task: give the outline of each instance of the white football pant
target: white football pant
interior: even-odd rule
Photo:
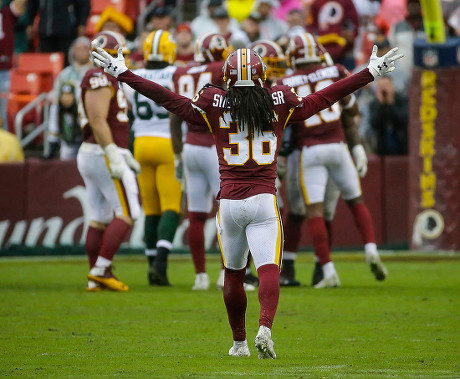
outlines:
[[[279,266],[282,258],[283,234],[275,195],[263,193],[240,200],[220,199],[219,204],[219,210],[216,217],[219,243],[225,267],[235,270],[243,269],[247,263],[248,253],[250,249],[256,269],[263,265],[270,264],[275,264]]]

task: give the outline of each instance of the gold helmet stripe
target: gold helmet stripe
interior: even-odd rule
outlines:
[[[247,67],[247,49],[242,49],[241,52],[241,79],[244,80],[248,80]]]
[[[305,34],[304,34],[308,43],[308,57],[310,58],[314,58],[314,50],[315,42],[311,34],[307,33]]]

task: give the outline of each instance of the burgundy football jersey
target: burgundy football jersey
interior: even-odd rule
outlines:
[[[18,19],[18,16],[14,14],[11,8],[15,5],[12,3],[3,7],[0,14],[0,70],[7,70],[11,69],[12,65],[12,59],[14,51],[14,27]]]
[[[345,141],[341,119],[341,115],[342,109],[340,103],[335,103],[330,107],[323,110],[304,121],[295,125],[293,129],[293,134],[295,143],[297,148],[302,148],[302,146],[310,146],[319,144],[334,143]],[[303,97],[316,92],[345,77],[348,76],[348,72],[342,65],[327,66],[315,65],[306,70],[297,70],[291,75],[284,78],[279,81],[280,84],[288,85],[294,88],[299,96]]]
[[[207,84],[213,84],[217,86],[222,86],[223,82],[223,74],[222,70],[223,62],[212,62],[207,64],[198,66],[179,67],[173,75],[174,88],[176,93],[191,99]],[[187,122],[188,130],[186,137],[185,143],[196,145],[209,147],[213,145],[214,141],[210,132],[206,129],[199,125],[194,125]]]
[[[114,142],[118,146],[122,148],[128,148],[129,142],[129,132],[130,128],[129,121],[127,114],[128,106],[125,95],[118,82],[113,76],[105,74],[102,69],[95,68],[88,71],[83,78],[81,84],[81,98],[79,110],[80,122],[82,129],[84,141],[90,143],[97,143],[95,139],[87,118],[86,114],[85,95],[87,90],[96,90],[100,88],[107,87],[111,89],[112,93],[112,97],[110,101],[109,110],[107,118],[107,122],[110,128]]]
[[[262,193],[268,193],[275,194],[276,162],[282,135],[286,122],[292,113],[292,109],[302,105],[302,100],[288,86],[278,86],[268,89],[274,102],[277,119],[275,126],[275,133],[267,132],[260,134],[255,133],[252,141],[248,137],[248,132],[245,128],[241,131],[238,122],[231,119],[230,113],[225,111],[227,107],[224,99],[226,91],[217,87],[210,86],[201,91],[193,100],[192,104],[199,109],[212,132],[218,153],[221,184],[221,188],[218,198],[235,199],[241,199]]]

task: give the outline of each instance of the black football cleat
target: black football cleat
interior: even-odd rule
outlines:
[[[312,286],[314,286],[323,280],[324,275],[323,272],[320,262],[315,262],[315,265],[312,278]]]

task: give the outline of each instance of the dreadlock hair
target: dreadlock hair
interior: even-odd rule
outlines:
[[[233,86],[226,92],[225,99],[227,105],[230,109],[230,113],[233,120],[238,121],[238,127],[240,131],[247,125],[249,138],[252,139],[256,130],[258,135],[264,132],[272,132],[274,135],[274,124],[276,120],[274,104],[269,92],[266,88],[256,86],[252,87],[237,87]],[[223,111],[227,110],[224,107]]]

